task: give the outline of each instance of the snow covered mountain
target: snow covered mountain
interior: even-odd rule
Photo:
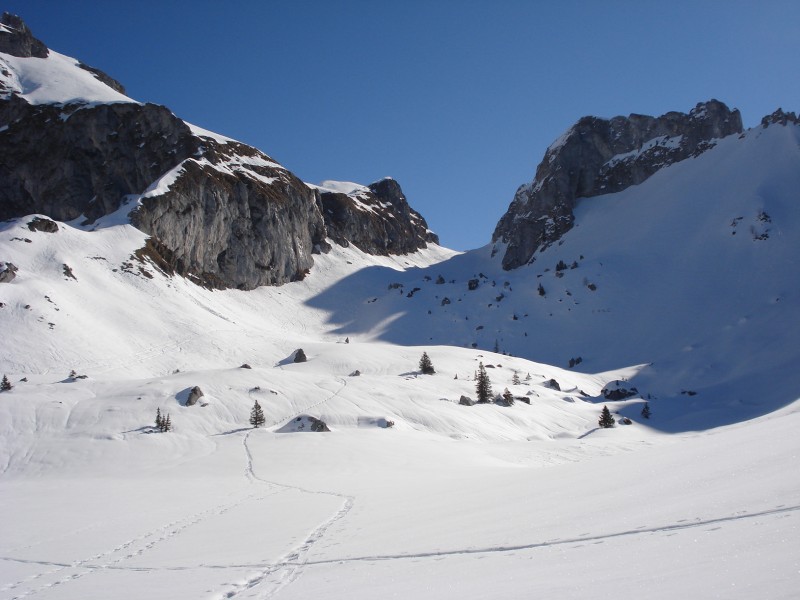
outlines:
[[[303,183],[260,151],[181,121],[165,108],[133,102],[109,77],[45,48],[18,20],[6,15],[0,32],[0,267],[0,372],[10,389],[0,392],[0,511],[9,516],[0,530],[0,598],[356,598],[556,598],[795,597],[800,581],[800,471],[796,469],[800,412],[797,336],[800,332],[800,279],[794,255],[800,241],[800,125],[793,114],[779,111],[745,132],[735,112],[717,102],[646,124],[599,164],[612,188],[582,196],[567,180],[569,224],[518,264],[508,262],[512,236],[462,254],[441,247],[392,179],[365,186],[343,182]],[[721,116],[691,145],[664,124],[700,121],[713,113]],[[515,400],[473,404],[481,364],[496,395],[507,390]],[[617,427],[597,427],[602,406],[610,407]],[[264,411],[265,425],[254,429],[248,421],[256,402]],[[525,214],[516,201],[506,222],[524,226]],[[544,157],[572,146],[573,128]],[[418,366],[425,351],[436,373],[423,376]],[[159,432],[155,414],[170,416],[171,432]],[[313,433],[321,420],[331,432]]]
[[[0,173],[0,220],[39,212],[61,221],[74,220],[99,225],[98,220],[119,211],[122,218],[129,215],[138,228],[152,236],[147,252],[175,272],[210,286],[246,289],[302,279],[313,265],[313,256],[329,249],[327,237],[340,244],[354,243],[366,251],[380,254],[409,253],[437,240],[419,214],[411,210],[397,184],[372,205],[361,202],[336,202],[336,211],[324,203],[317,189],[304,183],[264,153],[236,141],[185,123],[164,107],[136,102],[121,93],[121,86],[103,73],[49,50],[33,37],[20,18],[5,14],[0,35]],[[342,227],[345,221],[360,221],[356,231]],[[385,182],[373,184],[376,190],[387,190]],[[49,156],[45,166],[39,158]]]

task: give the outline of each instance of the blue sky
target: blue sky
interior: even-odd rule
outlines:
[[[747,127],[778,107],[800,110],[800,1],[669,2],[399,1],[230,1],[43,2],[4,1],[3,9],[19,14],[49,47],[102,69],[122,82],[135,99],[163,104],[188,121],[254,145],[310,183],[331,179],[369,183],[388,175],[398,179],[412,206],[421,212],[444,245],[461,250],[485,245],[518,186],[531,180],[547,146],[581,116],[687,111],[700,101],[716,98],[740,109]]]

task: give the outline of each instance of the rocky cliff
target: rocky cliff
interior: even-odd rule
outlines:
[[[688,113],[672,112],[656,117],[635,114],[607,119],[585,116],[548,148],[532,182],[519,188],[508,210],[496,226],[492,242],[506,244],[502,264],[507,271],[532,261],[535,252],[557,241],[574,224],[573,210],[578,199],[619,191],[642,182],[665,166],[697,155],[714,146],[715,139],[742,132],[742,121],[738,110],[731,110],[720,101],[712,100],[698,105]]]
[[[386,178],[367,186],[327,182],[318,187],[328,236],[336,243],[345,246],[352,244],[364,252],[378,255],[405,254],[425,247],[428,242],[438,243],[438,237],[429,230],[423,217],[410,207],[399,184],[391,178]]]
[[[381,254],[409,253],[436,239],[420,216],[410,208],[398,185],[389,179],[372,185],[366,194],[357,198],[323,191],[307,185],[269,157],[254,148],[186,124],[163,106],[137,103],[124,95],[124,88],[105,73],[48,50],[29,30],[19,17],[5,13],[0,21],[0,220],[40,213],[61,221],[79,219],[86,226],[122,208],[136,227],[153,237],[142,253],[163,267],[210,286],[249,289],[262,285],[276,285],[302,278],[313,265],[312,253],[328,249],[327,236],[344,246],[351,242],[366,252]],[[48,80],[34,80],[55,70],[72,84],[65,92]],[[46,68],[30,69],[30,63],[16,59],[51,61]]]

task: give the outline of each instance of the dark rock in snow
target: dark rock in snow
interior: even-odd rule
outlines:
[[[0,283],[10,283],[16,277],[16,273],[18,269],[13,263],[7,262],[0,262]]]
[[[561,389],[559,384],[555,379],[551,379],[545,383],[545,387],[549,387],[549,388],[557,391],[561,391]]]
[[[638,391],[636,387],[632,387],[628,389],[624,386],[622,381],[616,380],[605,385],[601,392],[602,396],[607,400],[617,401],[620,400],[637,395]]]
[[[245,363],[241,365],[240,368],[245,369],[252,369],[252,368],[249,364]]]
[[[40,217],[35,217],[27,224],[29,231],[38,231],[48,233],[56,233],[59,229],[57,224],[53,221],[49,219]]]
[[[459,400],[459,404],[462,405],[467,406],[471,406],[475,405],[475,401],[471,398],[465,395],[462,395]]]
[[[186,406],[192,406],[196,404],[200,398],[204,396],[202,391],[198,386],[194,386],[191,390],[186,401]]]
[[[507,212],[497,224],[491,241],[506,244],[501,266],[508,271],[530,262],[537,250],[546,248],[557,240],[573,226],[574,218],[573,210],[579,198],[586,198],[619,191],[642,182],[663,167],[700,154],[716,144],[713,140],[743,131],[739,110],[732,110],[716,99],[698,105],[688,113],[672,112],[656,117],[635,114],[607,119],[585,116],[548,148],[532,182],[519,188]]]
[[[294,352],[293,362],[295,363],[299,363],[306,362],[307,358],[303,350],[304,349],[299,349]]]
[[[329,428],[325,422],[317,418],[307,415],[301,415],[296,417],[277,430],[278,433],[312,432],[330,432]]]

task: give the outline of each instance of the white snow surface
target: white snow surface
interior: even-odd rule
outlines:
[[[796,598],[800,583],[800,422],[798,233],[800,229],[800,135],[797,127],[770,126],[726,139],[701,156],[665,168],[638,187],[580,202],[574,229],[525,268],[504,273],[489,246],[462,255],[434,245],[408,256],[374,257],[335,245],[302,282],[248,292],[206,290],[133,257],[147,237],[125,221],[132,201],[89,231],[74,221],[52,234],[28,230],[29,217],[0,223],[0,259],[18,267],[15,280],[0,285],[0,370],[14,387],[0,396],[0,599],[379,598]],[[11,65],[17,87],[31,102],[130,101],[97,93],[69,92],[67,83],[48,89],[47,79],[66,72],[70,61],[53,53],[32,69]],[[496,394],[507,388],[519,399],[512,405],[459,405],[460,395],[475,397],[474,373],[484,363]],[[612,403],[598,396],[614,380],[641,393]],[[263,156],[239,157],[220,168],[275,166]],[[179,165],[144,192],[158,196],[181,174]],[[604,403],[616,414],[617,427],[599,430],[596,420]],[[266,426],[253,430],[247,419],[256,400],[266,414]],[[173,431],[161,434],[152,426],[157,410],[170,415]],[[326,182],[321,187],[357,196],[362,185]],[[428,352],[437,373],[429,376],[417,372],[421,352]],[[330,433],[310,433],[310,416],[325,421]],[[185,406],[194,385],[205,393],[196,405]],[[580,263],[556,276],[557,260]],[[649,421],[639,415],[646,399],[654,411]],[[566,369],[567,358],[582,356],[578,369]],[[303,348],[308,361],[293,363],[296,349]]]
[[[79,67],[79,61],[51,50],[46,58],[23,58],[0,53],[0,83],[6,86],[8,93],[16,93],[32,104],[66,104],[75,103],[90,104],[121,102],[135,102],[131,98],[116,91],[99,80],[90,72]],[[8,76],[2,72],[7,70]]]

